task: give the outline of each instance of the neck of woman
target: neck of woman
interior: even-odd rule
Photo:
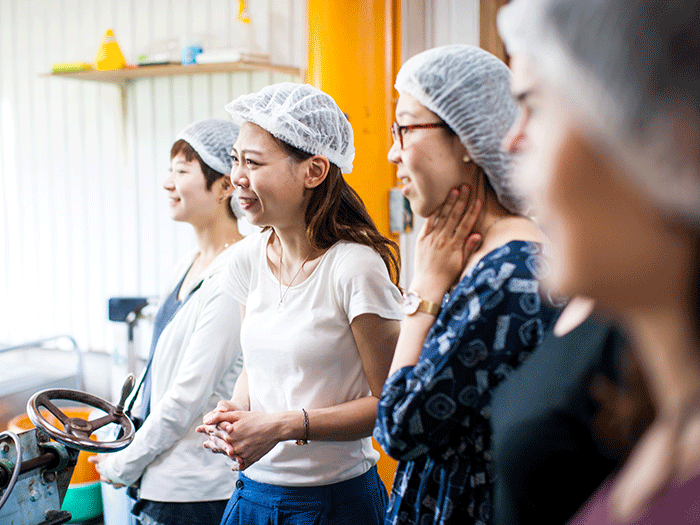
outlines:
[[[478,198],[482,199],[482,209],[472,231],[481,234],[482,238],[481,247],[474,253],[479,258],[490,251],[513,240],[518,240],[545,243],[549,241],[535,222],[526,217],[512,213],[503,206],[498,200],[495,193],[490,187],[486,186],[485,190]]]
[[[484,241],[492,230],[494,225],[504,219],[519,217],[511,213],[498,202],[496,195],[490,188],[486,188],[483,195],[478,197],[482,200],[482,207],[478,218],[473,228],[473,232],[481,234]]]
[[[640,361],[650,386],[651,395],[658,409],[672,412],[681,410],[691,402],[696,402],[700,389],[700,320],[698,316],[698,244],[700,240],[694,232],[675,244],[673,249],[664,250],[666,259],[659,263],[656,273],[646,279],[647,301],[638,301],[620,312],[629,326],[630,334],[634,341]]]
[[[305,260],[309,260],[315,258],[313,254],[309,255],[313,250],[307,238],[305,229],[291,229],[273,228],[269,257],[274,266],[278,264],[281,256],[283,264],[286,268],[298,267]]]
[[[223,220],[216,220],[202,227],[195,227],[195,232],[199,249],[199,261],[208,264],[227,247],[244,238],[239,232],[237,222],[230,218]]]
[[[482,184],[483,190],[477,190],[477,198],[482,199],[482,210],[471,232],[481,234],[482,240],[478,249],[470,255],[466,261],[460,280],[488,253],[509,242],[516,240],[543,243],[548,242],[547,238],[534,221],[522,216],[514,214],[501,205],[492,189],[487,184]]]
[[[700,342],[698,336],[698,320],[694,301],[680,299],[672,303],[666,300],[661,304],[650,305],[630,311],[624,315],[641,364],[649,384],[651,394],[658,411],[671,414],[678,413],[697,401],[700,390]]]

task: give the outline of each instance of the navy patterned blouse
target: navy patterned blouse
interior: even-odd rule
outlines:
[[[530,353],[539,344],[557,309],[540,295],[538,279],[542,273],[541,245],[531,242],[511,241],[486,255],[443,301],[443,309],[429,332],[417,364],[397,370],[387,381],[383,389],[374,436],[388,454],[399,461],[390,498],[386,524],[443,525],[453,523],[491,524],[493,473],[491,461],[489,420],[491,393]]]

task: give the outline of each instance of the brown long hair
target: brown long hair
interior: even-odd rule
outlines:
[[[331,162],[328,174],[323,182],[314,189],[305,215],[306,233],[307,240],[314,249],[328,249],[340,240],[354,242],[371,247],[380,255],[394,284],[398,287],[400,274],[400,258],[398,246],[395,242],[383,236],[378,230],[357,192],[347,184],[339,167]],[[275,137],[276,142],[298,163],[314,156]]]

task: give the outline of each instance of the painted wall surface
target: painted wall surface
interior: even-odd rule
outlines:
[[[111,84],[45,77],[54,62],[94,61],[105,29],[112,28],[127,62],[132,63],[155,42],[179,37],[181,46],[199,40],[216,47],[236,47],[244,41],[271,55],[273,63],[306,67],[306,17],[304,0],[259,0],[248,3],[253,32],[237,23],[238,0],[0,0],[0,271],[0,344],[15,343],[63,333],[74,335],[82,349],[109,349],[112,330],[107,319],[107,300],[113,296],[153,296],[161,293],[177,260],[195,245],[190,225],[175,224],[169,218],[162,183],[169,169],[169,149],[177,132],[193,120],[212,117],[229,118],[222,107],[238,95],[293,77],[265,72],[166,77],[136,80],[128,89],[124,106],[118,88]]]

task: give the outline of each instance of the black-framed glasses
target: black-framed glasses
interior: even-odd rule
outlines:
[[[399,141],[401,149],[403,149],[403,134],[406,130],[419,129],[446,128],[450,128],[447,124],[443,122],[437,123],[417,124],[401,126],[395,121],[394,121],[390,128],[392,136],[394,142]]]

